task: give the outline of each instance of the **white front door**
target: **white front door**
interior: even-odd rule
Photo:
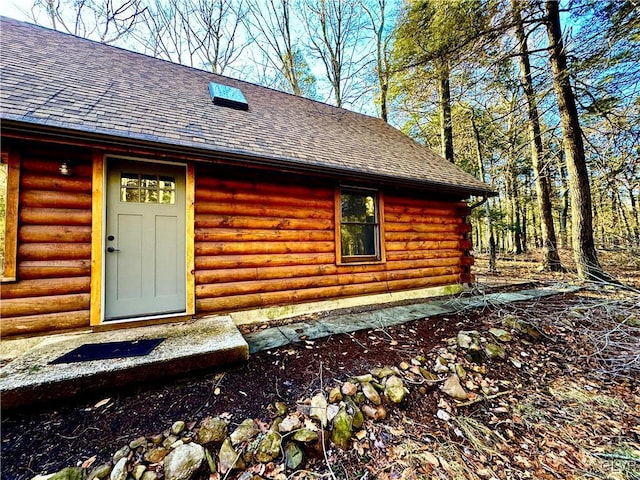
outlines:
[[[186,312],[185,177],[185,167],[110,159],[107,165],[107,199],[105,253],[105,320],[111,320]]]

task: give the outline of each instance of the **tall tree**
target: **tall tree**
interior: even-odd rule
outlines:
[[[330,85],[335,105],[339,107],[343,106],[353,93],[353,89],[357,74],[362,70],[363,65],[360,41],[364,18],[359,0],[304,0],[304,6],[307,17],[305,24],[310,48],[322,64],[326,79]]]
[[[525,95],[527,107],[529,137],[532,163],[535,174],[536,193],[541,222],[542,250],[542,263],[543,269],[554,271],[562,271],[563,267],[558,254],[551,199],[551,183],[548,165],[544,161],[544,155],[536,96],[534,91],[529,52],[521,11],[521,0],[511,0],[516,39],[518,46],[521,82]]]
[[[96,40],[108,44],[116,43],[130,34],[142,19],[146,9],[142,0],[85,0],[81,1],[73,0],[35,0],[32,6],[30,14],[31,20],[38,24],[42,22],[41,17],[43,13],[52,28],[75,35]]]
[[[429,74],[436,84],[440,122],[441,153],[446,159],[454,162],[453,132],[451,108],[452,102],[450,81],[452,65],[464,58],[470,58],[469,52],[473,51],[480,57],[479,51],[472,49],[473,44],[484,37],[492,10],[491,1],[475,0],[453,0],[445,2],[434,0],[418,0],[409,4],[400,21],[394,51],[397,62],[397,70],[418,69],[420,74]]]
[[[563,146],[568,171],[571,200],[573,248],[579,278],[586,280],[603,281],[613,281],[612,277],[604,272],[600,264],[594,242],[591,192],[583,140],[574,93],[570,81],[566,52],[562,35],[558,0],[546,0],[545,5],[547,34],[549,41],[549,59],[553,76],[553,81],[560,117],[560,121],[563,134]]]
[[[246,46],[240,39],[239,30],[246,11],[242,0],[155,0],[154,4],[149,7],[147,11],[144,31],[137,32],[136,38],[145,51],[157,57],[199,68],[203,68],[214,73],[223,74],[229,65],[237,60]]]
[[[298,96],[315,97],[315,78],[311,72],[300,47],[300,37],[295,30],[295,21],[290,0],[248,0],[248,14],[246,18],[246,22],[256,47],[261,50],[269,66],[280,74],[283,80],[283,88]]]
[[[390,6],[389,0],[375,0],[372,6],[363,1],[362,7],[365,11],[369,20],[369,27],[373,35],[375,46],[375,68],[378,91],[378,102],[380,110],[380,116],[386,123],[388,120],[388,108],[389,86],[391,73],[390,68],[391,53],[390,48],[395,34],[391,19],[394,14],[393,10]]]

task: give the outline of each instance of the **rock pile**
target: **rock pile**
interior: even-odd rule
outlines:
[[[178,421],[161,433],[132,440],[115,453],[110,462],[96,466],[87,461],[81,467],[67,468],[53,475],[36,477],[32,480],[195,480],[207,478],[214,480],[228,479],[231,472],[243,480],[252,480],[255,476],[286,479],[285,472],[303,468],[310,458],[320,458],[332,445],[343,450],[367,436],[367,422],[376,422],[386,419],[389,406],[403,403],[411,385],[413,393],[426,394],[438,387],[441,393],[460,404],[471,403],[481,395],[488,396],[497,392],[498,388],[485,378],[486,360],[506,359],[511,334],[505,330],[494,328],[483,334],[477,331],[462,331],[455,337],[446,340],[447,345],[432,353],[430,360],[421,355],[399,365],[374,368],[367,373],[327,387],[310,398],[302,399],[294,408],[279,402],[269,407],[270,421],[246,419],[233,428],[229,414],[205,418],[199,423]],[[442,398],[436,416],[447,421],[451,412],[451,404]],[[514,324],[509,326],[512,330],[519,331]]]

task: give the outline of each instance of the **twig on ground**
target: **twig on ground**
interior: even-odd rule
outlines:
[[[473,400],[471,400],[466,402],[455,404],[459,407],[464,406],[469,406],[480,402],[497,398],[506,395],[512,394],[514,390],[509,390],[500,392],[497,393],[492,395],[479,397]]]
[[[322,425],[320,430],[321,434],[321,441],[322,445],[323,455],[326,465],[333,480],[337,480],[332,468],[327,454],[325,440],[325,429]],[[322,394],[324,395],[323,374],[323,364],[321,360],[320,365],[320,386]]]

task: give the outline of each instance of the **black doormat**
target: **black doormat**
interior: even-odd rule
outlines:
[[[85,344],[73,350],[50,362],[51,364],[81,362],[95,360],[143,356],[147,355],[166,338],[157,338],[155,339],[146,339],[131,341],[110,342],[98,344]]]

